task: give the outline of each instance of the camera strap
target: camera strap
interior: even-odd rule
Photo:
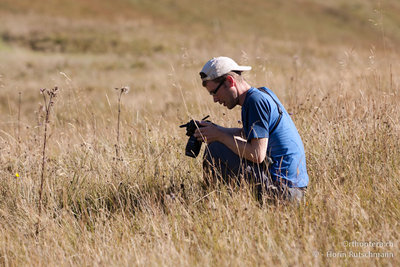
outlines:
[[[280,122],[281,119],[283,114],[282,110],[279,104],[278,103],[272,96],[269,92],[262,87],[258,88],[258,89],[269,95],[271,98],[275,103],[277,105],[279,116],[275,124],[271,130],[269,131],[269,135],[271,135],[277,127]]]
[[[271,135],[277,127],[280,122],[283,115],[283,112],[279,104],[278,103],[272,96],[269,92],[262,87],[259,87],[258,89],[263,92],[270,96],[277,106],[279,116],[275,124],[269,132],[269,135]],[[264,159],[264,163],[267,167],[266,170],[268,170],[268,166],[272,165],[274,162],[274,161],[269,155],[268,157],[268,152],[265,161]]]

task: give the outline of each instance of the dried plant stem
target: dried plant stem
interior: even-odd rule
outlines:
[[[21,92],[19,92],[18,110],[18,121],[17,130],[18,128],[17,137],[18,147],[17,151],[18,153],[18,157],[20,154],[20,142],[21,144],[20,135],[20,119],[21,103]]]
[[[121,102],[122,94],[125,93],[125,94],[129,91],[129,87],[125,86],[125,87],[120,88],[116,88],[114,89],[118,91],[118,109],[117,128],[117,142],[115,146],[116,152],[116,160],[121,160],[120,155],[120,125],[121,107]]]
[[[394,91],[393,90],[393,75],[392,68],[392,64],[390,64],[390,92]]]
[[[119,159],[120,140],[120,123],[121,105],[121,101],[122,89],[119,93],[118,98],[118,111],[117,128],[117,136],[116,153],[116,159]]]
[[[45,179],[45,170],[46,156],[47,134],[48,127],[51,108],[53,105],[53,99],[56,95],[57,87],[56,87],[50,91],[48,91],[45,89],[41,89],[41,90],[43,97],[45,108],[45,113],[44,134],[43,138],[42,159],[41,175],[39,192],[38,215],[38,220],[36,226],[36,230],[35,232],[37,236],[39,233],[40,224],[40,220],[42,209],[43,190]],[[46,96],[46,91],[50,99],[47,100]]]

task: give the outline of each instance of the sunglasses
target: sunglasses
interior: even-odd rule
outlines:
[[[212,95],[216,95],[221,86],[224,84],[225,80],[226,79],[222,80],[214,90],[209,93]]]

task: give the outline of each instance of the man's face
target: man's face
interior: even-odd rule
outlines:
[[[225,106],[229,109],[231,109],[236,106],[237,102],[235,99],[234,92],[232,88],[228,86],[230,81],[226,80],[226,79],[219,83],[212,81],[207,82],[206,87],[207,90],[213,97],[214,102],[217,102],[224,105]]]

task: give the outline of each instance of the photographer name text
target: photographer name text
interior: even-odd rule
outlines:
[[[394,253],[392,252],[373,252],[369,251],[365,252],[353,251],[327,251],[324,256],[328,258],[394,258]]]

